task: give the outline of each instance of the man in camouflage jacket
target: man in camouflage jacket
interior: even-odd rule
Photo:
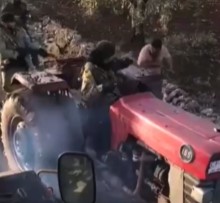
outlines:
[[[12,14],[5,14],[1,16],[0,29],[0,44],[1,66],[2,87],[6,92],[10,92],[15,88],[11,84],[11,78],[14,73],[21,71],[26,71],[31,70],[36,68],[38,62],[37,57],[38,54],[45,57],[48,55],[44,50],[39,47],[34,45],[31,41],[25,29],[19,26],[16,26],[16,22]]]
[[[108,111],[109,113],[109,107],[120,95],[118,87],[118,81],[116,73],[119,69],[125,68],[131,64],[133,60],[127,58],[123,59],[118,59],[114,57],[115,51],[115,45],[108,41],[103,40],[97,44],[95,49],[91,53],[82,73],[82,81],[81,90],[82,98],[88,108],[86,111],[87,119],[83,122],[85,123],[84,132],[85,137],[86,141],[86,146],[89,146],[89,149],[93,149],[97,152],[98,156],[104,153],[109,149],[110,139],[110,125]]]

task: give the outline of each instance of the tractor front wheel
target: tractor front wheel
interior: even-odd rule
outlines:
[[[35,158],[35,147],[36,141],[34,135],[32,135],[31,130],[27,125],[30,113],[31,113],[25,104],[26,97],[30,96],[30,91],[24,89],[8,97],[3,105],[1,117],[2,122],[1,126],[2,130],[2,141],[3,145],[4,153],[8,162],[9,169],[14,170],[29,170],[34,168]]]
[[[67,97],[60,95],[53,96],[47,95],[36,95],[29,90],[25,89],[20,89],[9,96],[3,105],[1,118],[2,122],[2,140],[4,153],[8,162],[9,170],[18,170],[22,171],[27,170],[38,170],[41,168],[52,168],[56,167],[58,156],[65,151],[75,150],[76,151],[81,151],[84,143],[79,115],[73,100]]]

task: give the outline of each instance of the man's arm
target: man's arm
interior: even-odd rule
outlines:
[[[163,60],[167,69],[173,72],[173,62],[172,57],[169,51],[165,46],[163,52],[164,52],[163,55]]]
[[[27,32],[22,28],[21,33],[22,37],[23,35],[24,42],[26,47],[33,50],[39,50],[40,48],[41,47],[31,41],[31,39]]]
[[[82,80],[81,91],[84,101],[89,101],[91,97],[97,96],[99,93],[99,91],[96,86],[98,86],[97,85],[93,76],[92,71],[93,65],[90,63],[86,63],[84,69],[84,70],[82,74]]]
[[[116,72],[122,69],[126,68],[130,65],[133,64],[134,61],[131,59],[127,57],[125,58],[121,58],[123,59],[116,58],[110,62],[109,63],[108,65],[110,69],[114,72]]]
[[[114,82],[110,81],[105,81],[105,82],[101,84],[97,84],[94,76],[93,75],[93,64],[89,63],[86,63],[82,76],[82,80],[81,91],[84,101],[89,101],[99,97],[101,93],[111,92],[115,87],[116,84]]]
[[[20,28],[19,35],[20,35],[19,38],[23,40],[25,47],[26,52],[29,53],[33,52],[43,57],[48,57],[49,55],[46,50],[42,48],[37,44],[32,42],[30,37],[26,31],[26,30],[22,28],[21,30]]]
[[[147,51],[148,51],[146,46],[144,46],[141,50],[138,57],[137,64],[139,66],[145,68],[147,67],[148,58],[148,54]]]
[[[30,55],[26,55],[24,58],[29,70],[33,70],[31,71],[36,70],[36,68],[33,63],[32,60],[32,59]]]
[[[6,48],[6,45],[3,38],[2,37],[1,35],[0,37],[0,52],[3,60],[6,59],[16,59],[18,56],[18,52],[12,49],[10,49]]]
[[[166,64],[168,69],[173,72],[173,63],[171,55],[170,57],[166,57],[165,60],[165,64]]]

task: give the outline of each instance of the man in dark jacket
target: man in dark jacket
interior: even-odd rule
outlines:
[[[87,139],[89,147],[93,149],[100,155],[109,149],[110,141],[110,124],[108,112],[109,110],[109,106],[120,96],[120,92],[117,86],[118,84],[117,76],[116,72],[120,69],[125,68],[134,62],[130,58],[120,59],[115,56],[115,45],[108,41],[104,40],[97,43],[96,47],[91,53],[85,65],[82,75],[82,79],[81,92],[83,100],[88,108],[86,111],[88,116],[84,130],[85,136]]]
[[[114,95],[120,96],[117,87],[117,77],[116,72],[121,69],[128,67],[134,61],[128,58],[122,59],[115,57],[115,45],[109,41],[103,40],[98,43],[96,47],[91,53],[89,57],[87,62],[84,67],[81,80],[82,80],[81,92],[84,100],[88,105],[100,105],[100,103],[110,104],[114,99],[111,97]]]

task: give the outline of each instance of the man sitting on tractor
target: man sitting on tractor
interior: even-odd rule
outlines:
[[[161,97],[162,78],[161,78],[163,62],[165,62],[166,67],[167,65],[167,70],[172,71],[173,71],[172,60],[172,58],[167,48],[163,45],[161,40],[159,39],[153,39],[151,43],[144,46],[141,50],[139,54],[137,64],[141,67],[147,70],[149,77],[148,75],[146,83],[148,83],[149,88],[156,96]],[[160,90],[160,93],[158,93],[158,90]]]
[[[22,27],[16,25],[14,15],[7,13],[1,16],[0,31],[0,45],[1,65],[2,85],[3,89],[7,92],[11,92],[14,88],[11,84],[11,79],[14,73],[21,71],[25,71],[36,68],[38,65],[38,55],[45,57],[48,55],[45,50],[32,44],[28,34]]]
[[[120,97],[120,92],[117,85],[118,85],[117,75],[116,74],[117,70],[128,67],[134,61],[128,58],[123,59],[119,59],[115,57],[115,45],[108,41],[104,40],[97,43],[95,48],[91,53],[84,67],[82,75],[82,79],[81,92],[83,100],[87,107],[88,116],[85,129],[85,136],[88,137],[87,141],[89,146],[97,151],[100,156],[102,154],[109,149],[110,139],[110,134],[108,137],[108,133],[110,133],[110,129],[108,117],[108,113],[110,104]]]

